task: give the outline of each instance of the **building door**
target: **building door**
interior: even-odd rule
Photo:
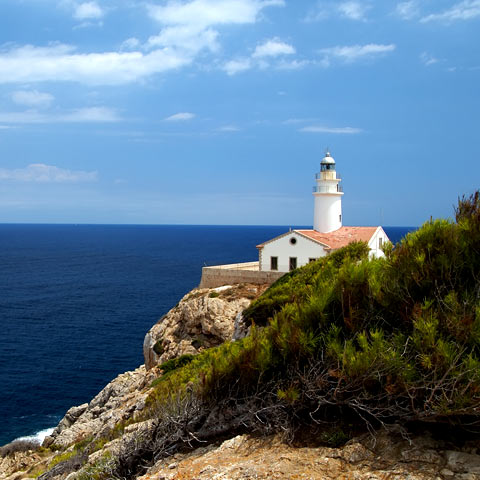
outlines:
[[[270,259],[270,270],[275,271],[279,270],[278,269],[278,257],[276,256],[271,256]]]
[[[289,270],[291,271],[297,268],[297,257],[290,257],[289,260]]]

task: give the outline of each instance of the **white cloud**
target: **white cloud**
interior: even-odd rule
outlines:
[[[235,24],[250,24],[258,21],[263,10],[268,7],[280,7],[285,5],[285,0],[193,0],[181,2],[173,0],[168,0],[160,4],[147,4],[148,13],[163,27],[157,35],[151,36],[143,46],[136,38],[127,39],[118,50],[95,53],[78,53],[74,46],[62,44],[51,44],[44,46],[6,44],[0,48],[0,84],[54,81],[59,82],[76,82],[92,85],[121,85],[143,80],[153,75],[170,71],[192,64],[199,52],[205,50],[212,52],[218,51],[220,33],[214,27],[218,25]],[[76,2],[65,0],[70,5],[75,5],[75,17],[79,19],[97,19],[106,13],[96,1]],[[229,73],[242,68],[238,62],[226,64],[225,68]]]
[[[234,75],[252,68],[252,61],[248,58],[241,59],[237,59],[229,61],[224,64],[222,68],[228,75]]]
[[[456,4],[450,8],[441,13],[433,14],[424,17],[419,20],[423,23],[433,21],[439,21],[450,22],[458,20],[467,20],[475,18],[480,16],[480,0],[465,0]]]
[[[305,19],[306,22],[312,22],[321,21],[333,16],[338,16],[352,20],[361,21],[366,20],[366,12],[372,8],[369,1],[358,1],[352,0],[350,1],[345,1],[341,2],[335,1],[318,1],[316,6],[310,10]]]
[[[357,134],[362,132],[363,130],[359,128],[351,127],[339,127],[317,126],[307,126],[299,129],[300,132],[315,133],[320,133],[343,134]]]
[[[189,55],[195,55],[203,49],[207,49],[213,52],[218,50],[219,47],[217,42],[218,32],[210,28],[204,29],[189,25],[187,26],[174,26],[165,28],[157,35],[149,38],[145,46],[146,48],[169,47],[179,48],[187,51]]]
[[[136,38],[135,37],[131,37],[121,43],[121,50],[131,50],[138,49],[141,45],[140,41]]]
[[[224,125],[226,126],[219,127],[217,130],[221,132],[236,132],[240,131],[240,128],[234,125]]]
[[[184,3],[169,0],[165,6],[155,5],[149,4],[148,10],[152,18],[165,25],[195,25],[199,27],[206,28],[213,25],[254,23],[263,8],[271,6],[285,6],[284,0],[194,0]]]
[[[420,55],[420,59],[422,63],[426,66],[429,66],[439,62],[439,60],[426,52],[424,52]]]
[[[295,48],[289,44],[281,41],[277,38],[272,38],[257,46],[250,57],[239,58],[231,60],[223,64],[221,68],[229,75],[233,75],[256,67],[262,69],[272,67],[279,69],[297,69],[302,67],[309,62],[296,60],[288,61],[281,59],[270,63],[278,57],[282,57],[286,55],[291,55],[295,53]]]
[[[188,112],[182,112],[175,114],[168,117],[163,120],[168,121],[174,122],[191,120],[191,119],[195,118],[195,114]]]
[[[75,19],[80,20],[85,20],[98,19],[103,17],[104,12],[97,2],[91,1],[75,5],[74,11],[73,15]]]
[[[394,12],[403,19],[408,20],[418,16],[419,12],[418,3],[417,5],[417,0],[411,0],[398,3]]]
[[[34,111],[18,112],[0,112],[0,122],[14,124],[36,124],[59,123],[108,123],[120,121],[121,119],[114,110],[104,107],[88,107],[75,110],[71,112],[64,113],[46,114]]]
[[[274,67],[280,70],[298,70],[305,67],[306,66],[315,63],[309,60],[293,60],[289,61],[282,59]]]
[[[42,92],[35,90],[21,90],[12,92],[11,97],[16,104],[31,107],[40,108],[44,108],[50,106],[54,100],[54,96],[48,93]]]
[[[30,45],[12,47],[6,50],[0,51],[0,84],[24,82],[61,81],[79,82],[94,85],[119,85],[140,80],[151,75],[172,70],[191,63],[193,57],[172,49],[158,49],[146,54],[139,52],[112,52],[81,54],[77,54],[72,46],[60,44],[56,44],[45,47],[38,47]]]
[[[367,58],[376,56],[394,51],[396,47],[394,44],[382,45],[384,44],[367,44],[365,45],[341,46],[337,46],[320,50],[320,53],[324,54],[327,58],[332,57],[340,59],[348,62],[352,62],[363,58]]]
[[[276,38],[268,40],[262,44],[257,46],[252,56],[254,58],[275,57],[281,55],[290,55],[295,53],[295,48],[288,44],[283,42]]]
[[[31,164],[24,168],[20,169],[8,169],[0,168],[0,181],[4,180],[26,182],[51,183],[80,182],[93,182],[98,180],[98,171],[93,171],[89,172],[64,169],[55,166],[38,163],[40,164]]]
[[[212,27],[229,24],[248,24],[255,23],[264,8],[272,6],[285,6],[284,0],[193,0],[182,3],[170,0],[164,5],[149,4],[147,8],[151,17],[161,24],[163,28],[158,35],[151,37],[145,47],[150,48],[158,46],[165,47],[172,47],[188,51],[193,56],[205,48],[211,51],[217,51],[219,47],[218,42],[219,32]]]
[[[337,8],[341,15],[352,20],[364,20],[366,12],[371,8],[365,1],[363,3],[356,1],[346,1],[348,2],[343,2],[339,4]]]

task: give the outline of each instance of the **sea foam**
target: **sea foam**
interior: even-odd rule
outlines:
[[[35,442],[41,445],[46,436],[50,435],[53,432],[54,428],[53,426],[52,428],[44,429],[34,434],[29,436],[25,436],[17,438],[13,441],[28,441]]]

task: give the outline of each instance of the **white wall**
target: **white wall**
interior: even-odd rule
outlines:
[[[339,229],[342,225],[342,222],[339,217],[342,213],[342,208],[341,204],[342,194],[321,194],[314,196],[314,230],[325,233]]]
[[[390,241],[382,227],[378,227],[375,233],[371,238],[368,244],[370,248],[370,257],[383,257],[385,256],[382,250],[379,245],[380,245],[379,239],[382,239],[383,246],[386,242]]]
[[[297,257],[297,268],[308,263],[310,258],[319,258],[325,256],[326,252],[322,246],[297,233],[292,231],[266,244],[259,252],[260,260],[260,270],[265,271],[270,271],[270,258],[274,256],[278,257],[278,271],[289,272],[289,261],[290,257]],[[296,243],[292,244],[290,239],[295,239]]]

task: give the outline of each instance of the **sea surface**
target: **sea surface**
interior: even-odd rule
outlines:
[[[285,232],[289,228],[284,226],[201,226],[47,225],[0,224],[0,445],[24,436],[42,436],[45,430],[56,425],[69,407],[89,401],[110,381],[120,373],[134,369],[143,363],[142,347],[144,335],[157,320],[178,302],[180,298],[199,283],[202,266],[258,260],[256,245]],[[394,243],[413,228],[403,227],[383,227]]]

